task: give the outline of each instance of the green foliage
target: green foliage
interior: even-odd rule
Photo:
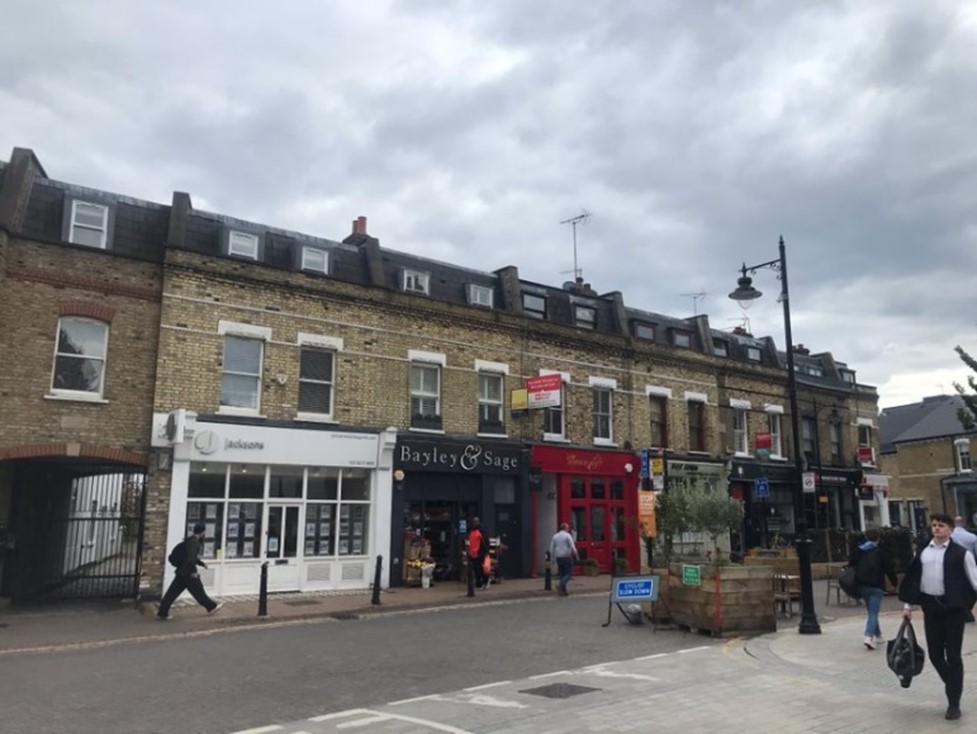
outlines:
[[[705,493],[701,492],[692,495],[690,505],[690,518],[694,528],[709,535],[715,548],[720,536],[740,527],[744,517],[744,509],[742,503],[734,499],[724,492]]]
[[[958,411],[958,417],[964,429],[970,431],[977,430],[977,378],[971,374],[966,381],[970,391],[959,383],[954,383],[955,389],[964,401],[965,407]],[[973,371],[977,373],[977,361],[962,348],[958,345],[955,350],[965,364]]]
[[[656,519],[657,533],[665,563],[672,559],[673,553],[673,538],[691,530],[690,509],[691,504],[689,492],[683,489],[658,492],[656,500]]]

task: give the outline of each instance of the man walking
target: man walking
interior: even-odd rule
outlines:
[[[474,588],[481,590],[488,588],[491,582],[491,576],[484,573],[484,560],[489,551],[487,541],[480,527],[480,518],[474,516],[468,536],[468,548],[469,572],[472,576]]]
[[[898,585],[893,563],[887,552],[878,545],[880,531],[876,528],[869,528],[865,534],[866,540],[856,548],[850,561],[856,570],[856,579],[859,585],[860,594],[865,603],[867,613],[864,642],[865,647],[870,650],[875,650],[877,645],[884,641],[879,624],[879,613],[884,594],[885,581],[887,577],[894,588]]]
[[[564,522],[560,526],[559,530],[552,538],[550,548],[550,557],[556,561],[559,575],[558,590],[560,596],[568,596],[568,586],[572,573],[572,563],[579,556],[572,536],[569,532],[569,524]]]
[[[188,590],[195,600],[207,609],[208,614],[214,614],[222,608],[223,604],[214,601],[207,595],[196,569],[200,566],[206,568],[206,564],[199,558],[201,543],[205,537],[206,529],[205,523],[196,523],[193,528],[193,533],[184,540],[182,545],[184,549],[182,560],[176,569],[174,578],[165,593],[159,605],[157,616],[161,621],[167,621],[171,619],[169,612],[171,606],[184,590]]]
[[[899,591],[899,598],[905,603],[904,616],[910,620],[912,616],[912,605],[920,605],[924,616],[924,626],[929,658],[944,683],[948,705],[945,715],[945,719],[957,719],[961,716],[960,703],[963,687],[963,667],[961,651],[967,613],[977,600],[977,566],[974,555],[950,538],[954,520],[948,515],[935,512],[930,515],[932,539],[919,548],[908,569]]]

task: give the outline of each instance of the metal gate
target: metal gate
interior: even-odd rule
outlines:
[[[139,590],[146,502],[146,476],[118,470],[114,473],[75,477],[70,480],[70,491],[50,517],[52,524],[46,561],[39,570],[46,578],[35,579],[38,596],[64,598],[136,598]]]

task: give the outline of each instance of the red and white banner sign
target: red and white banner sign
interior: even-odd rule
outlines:
[[[525,383],[528,394],[528,408],[560,407],[561,403],[562,376],[558,374],[552,374],[526,378]]]

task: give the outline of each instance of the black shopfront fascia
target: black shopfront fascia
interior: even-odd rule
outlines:
[[[528,488],[530,449],[520,442],[513,442],[400,434],[394,452],[394,477],[391,519],[391,585],[401,585],[405,532],[408,522],[407,514],[411,506],[448,505],[467,516],[472,509],[481,518],[483,528],[489,536],[504,535],[508,549],[502,560],[503,575],[524,576],[530,573],[531,524]],[[511,495],[513,504],[497,504],[496,499],[500,495]],[[456,517],[454,531],[459,542],[461,534]]]

